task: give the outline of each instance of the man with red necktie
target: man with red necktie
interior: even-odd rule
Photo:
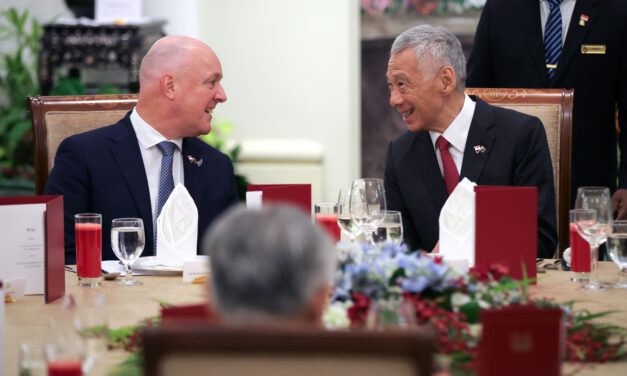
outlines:
[[[386,157],[385,186],[388,209],[402,211],[404,236],[410,248],[437,252],[440,210],[460,179],[465,177],[479,185],[528,186],[538,187],[538,257],[552,257],[557,248],[556,212],[552,167],[544,127],[538,118],[489,105],[479,99],[465,94],[465,61],[460,42],[445,29],[422,24],[409,30],[397,37],[392,47],[387,74],[391,94],[390,104],[402,114],[409,130],[390,143]]]

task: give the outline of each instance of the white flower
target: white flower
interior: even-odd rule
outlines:
[[[351,325],[347,315],[347,309],[353,304],[349,302],[344,303],[340,302],[336,302],[329,305],[325,311],[322,318],[323,324],[326,329],[338,329],[347,328]]]
[[[337,258],[340,263],[342,263],[346,261],[348,256],[349,256],[349,249],[343,246],[339,246],[335,248],[337,249]]]
[[[451,295],[451,305],[456,308],[458,308],[470,302],[471,300],[470,296],[466,294],[456,292]]]
[[[487,302],[483,300],[479,300],[477,301],[480,308],[484,309],[488,309],[490,308],[490,304]]]
[[[348,252],[349,257],[353,260],[355,264],[360,264],[362,263],[363,251],[360,245],[356,242],[349,247]]]

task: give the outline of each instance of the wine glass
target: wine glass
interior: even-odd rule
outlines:
[[[125,266],[126,272],[125,278],[115,284],[125,286],[139,285],[144,284],[132,277],[131,266],[136,259],[140,256],[143,251],[145,243],[145,237],[143,221],[139,218],[121,218],[112,220],[111,240],[112,248],[115,254]]]
[[[598,250],[600,245],[607,241],[607,237],[611,230],[612,216],[612,207],[610,199],[609,189],[602,187],[580,187],[577,192],[577,197],[575,205],[575,209],[586,209],[582,211],[575,213],[575,226],[579,234],[590,244],[591,256],[591,277],[588,283],[583,285],[584,290],[600,291],[605,289],[598,279]]]
[[[613,221],[611,234],[609,235],[608,242],[608,249],[610,257],[619,267],[620,275],[620,279],[614,287],[617,288],[623,289],[627,288],[627,221],[623,220],[618,221]]]
[[[369,244],[374,244],[372,235],[383,218],[386,207],[386,203],[383,182],[381,179],[357,179],[352,182],[350,197],[349,208],[352,222],[356,226],[364,233]]]
[[[394,211],[386,210],[381,221],[373,234],[373,241],[376,243],[391,243],[396,245],[400,245],[403,239],[402,234],[402,217],[400,211]]]
[[[344,187],[340,189],[338,200],[338,213],[337,220],[338,224],[343,231],[349,235],[349,239],[351,243],[353,243],[357,234],[361,231],[355,226],[353,224],[350,213],[350,188],[344,188]]]

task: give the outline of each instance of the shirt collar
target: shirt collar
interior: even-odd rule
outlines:
[[[434,149],[436,148],[435,144],[438,137],[441,135],[456,149],[463,153],[464,151],[470,125],[473,117],[476,104],[467,94],[463,94],[465,98],[463,106],[460,112],[443,133],[429,131],[430,136]]]
[[[130,119],[138,140],[140,147],[144,149],[148,149],[155,146],[163,141],[170,141],[176,144],[179,150],[182,150],[182,139],[167,140],[164,136],[144,120],[141,117],[134,108],[130,116]]]

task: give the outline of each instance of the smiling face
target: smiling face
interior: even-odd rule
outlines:
[[[180,130],[182,137],[192,137],[209,133],[211,129],[212,112],[218,104],[226,101],[226,94],[221,84],[221,80],[223,76],[220,62],[215,54],[208,48],[201,48],[192,52],[177,76],[179,89],[176,98],[179,116],[181,121]]]
[[[390,58],[388,65],[387,78],[390,91],[390,104],[403,114],[403,119],[410,131],[430,130],[442,132],[442,121],[441,116],[444,104],[442,89],[438,77],[440,72],[435,72],[427,66],[420,67],[415,50],[411,48],[406,48]]]

